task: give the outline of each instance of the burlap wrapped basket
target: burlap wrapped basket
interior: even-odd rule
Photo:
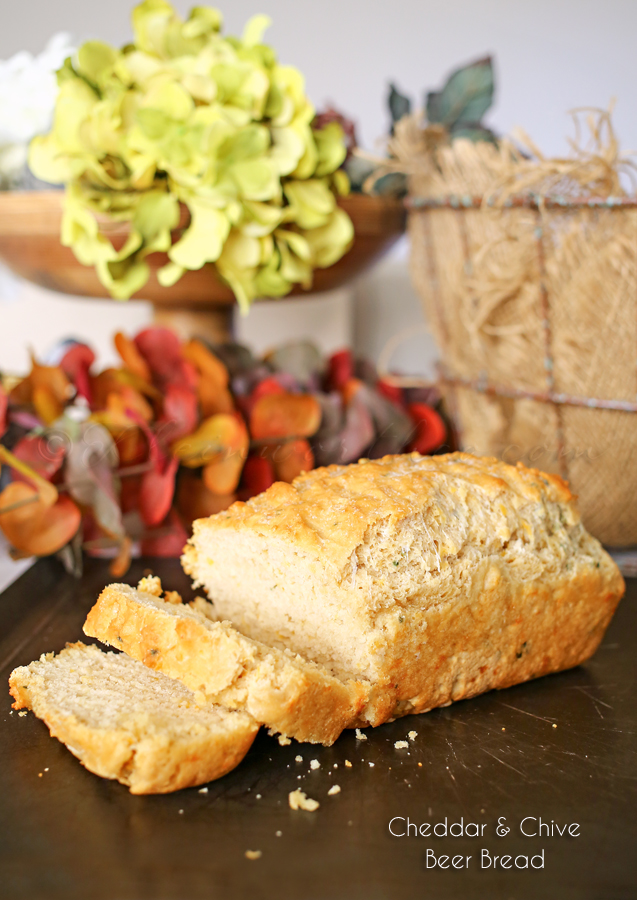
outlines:
[[[459,140],[450,145],[438,128],[425,128],[413,118],[400,122],[390,148],[400,167],[410,175],[409,220],[412,275],[441,354],[441,385],[464,449],[514,462],[519,460],[565,477],[577,495],[585,524],[604,543],[623,547],[637,541],[637,199],[625,191],[623,178],[631,163],[620,157],[608,114],[597,114],[589,120],[593,144],[583,150],[575,141],[571,158],[546,160],[524,135],[532,155],[523,154],[508,141],[495,145]]]

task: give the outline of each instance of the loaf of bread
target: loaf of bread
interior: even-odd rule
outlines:
[[[181,684],[119,653],[104,653],[96,647],[78,643],[69,646],[58,655],[49,654],[27,666],[16,668],[10,676],[10,691],[15,700],[14,709],[30,709],[47,724],[51,734],[65,744],[87,769],[105,778],[115,779],[128,786],[133,794],[164,793],[204,783],[220,777],[235,767],[244,758],[256,735],[259,726],[248,714],[210,705],[197,706],[193,693]]]
[[[195,607],[162,599],[159,579],[148,585],[154,593],[136,589],[122,583],[106,587],[89,613],[84,626],[84,633],[121,650],[147,666],[181,682],[206,700],[233,709],[244,709],[258,722],[287,737],[328,745],[333,743],[345,727],[357,718],[368,702],[370,685],[362,680],[340,680],[322,666],[302,658],[288,649],[271,648],[240,633],[228,622],[215,621],[212,607],[201,598]]]
[[[568,486],[560,479],[526,467],[463,454],[429,457],[412,454],[313,470],[289,484],[276,483],[263,494],[197,523],[181,562],[197,586],[204,586],[220,619],[231,621],[241,633],[273,648],[289,648],[324,667],[341,680],[358,679],[374,685],[367,704],[358,714],[356,724],[377,724],[403,714],[421,712],[495,688],[500,688],[580,664],[595,651],[622,595],[624,583],[615,563],[583,526]]]

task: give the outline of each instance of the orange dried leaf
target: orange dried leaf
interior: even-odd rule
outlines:
[[[214,493],[208,489],[201,478],[194,473],[187,471],[181,471],[179,478],[176,499],[177,510],[185,524],[190,525],[194,520],[215,514],[229,507],[237,499],[235,494],[222,495]]]
[[[206,374],[202,374],[199,380],[197,390],[202,416],[209,417],[219,413],[231,413],[235,407],[233,398],[228,389],[217,382]]]
[[[193,339],[182,345],[182,354],[185,359],[193,364],[201,375],[216,384],[221,388],[227,388],[229,380],[229,375],[226,366],[207,348],[203,342],[197,339]]]
[[[42,502],[46,507],[51,507],[58,500],[58,492],[56,487],[43,477],[36,472],[33,468],[23,461],[18,458],[0,443],[0,462],[4,463],[14,470],[20,473],[29,483],[39,495]]]
[[[19,551],[27,555],[46,556],[56,552],[68,543],[76,533],[81,523],[81,513],[75,503],[66,495],[60,496],[55,504],[49,507],[39,496],[36,489],[22,482],[13,482],[7,486],[0,495],[0,509],[17,505],[21,502],[31,500],[8,512],[0,513],[0,527],[9,543]]]
[[[52,390],[46,384],[41,384],[33,387],[32,397],[32,401],[37,417],[46,425],[50,425],[58,419],[62,414],[64,410],[64,404],[57,398]]]
[[[209,463],[203,468],[203,481],[206,487],[213,493],[219,495],[227,495],[233,493],[237,489],[247,454],[247,447],[244,453],[238,450],[229,451],[224,457]]]
[[[172,452],[184,465],[190,468],[196,468],[222,458],[230,451],[247,454],[249,442],[247,431],[243,422],[238,416],[227,414],[217,414],[203,421],[196,432],[178,440],[172,446]]]
[[[38,388],[45,387],[49,390],[55,399],[63,406],[69,400],[73,393],[73,389],[70,381],[64,371],[58,366],[45,366],[38,363],[33,356],[31,356],[32,368],[30,375],[28,376],[33,392]]]
[[[309,437],[318,430],[321,420],[321,408],[315,397],[309,394],[267,394],[259,398],[253,407],[250,417],[250,431],[253,438],[262,439],[289,437]]]
[[[122,578],[126,573],[130,567],[132,551],[132,540],[127,536],[123,538],[116,556],[111,563],[109,567],[109,572],[110,576],[116,579]]]
[[[151,382],[151,374],[149,366],[137,348],[134,342],[121,332],[117,332],[114,337],[114,344],[117,351],[125,366],[130,372],[147,382]]]
[[[341,386],[341,394],[345,405],[348,405],[364,383],[356,378],[351,378]]]
[[[307,440],[301,439],[283,444],[278,446],[272,455],[272,461],[274,465],[277,480],[291,483],[296,477],[304,472],[309,471],[314,467],[314,458],[312,450]]]

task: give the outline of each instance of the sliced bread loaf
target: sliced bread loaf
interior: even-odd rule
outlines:
[[[259,726],[248,714],[207,704],[199,707],[192,692],[182,684],[144,666],[124,654],[100,651],[97,647],[78,643],[70,645],[58,655],[48,654],[32,664],[14,669],[9,682],[15,709],[30,708],[89,770],[105,778],[115,779],[128,786],[133,794],[165,793],[211,781],[229,772],[244,758],[256,735]]]
[[[374,704],[362,711],[361,718],[375,725],[389,716],[419,711],[582,663],[596,650],[625,587],[619,570],[600,544],[585,531],[567,485],[559,478],[532,469],[459,453],[434,458],[411,454],[313,470],[289,484],[278,483],[259,496],[197,523],[182,560],[184,568],[214,601],[218,616],[233,622],[242,633],[274,647],[289,647],[341,677],[354,676],[374,683]]]
[[[148,666],[180,681],[203,698],[231,709],[244,709],[258,722],[288,737],[328,745],[332,744],[344,728],[356,721],[368,701],[370,686],[366,681],[337,678],[323,667],[307,660],[289,650],[272,648],[244,636],[228,622],[215,621],[211,605],[200,599],[197,607],[162,600],[158,579],[141,583],[152,591],[137,590],[125,584],[114,584],[106,587],[89,613],[84,626],[85,633],[121,650]]]

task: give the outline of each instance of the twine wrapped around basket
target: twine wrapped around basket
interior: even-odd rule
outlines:
[[[496,145],[458,140],[449,145],[439,128],[425,128],[412,117],[399,123],[390,148],[398,166],[409,175],[410,197],[411,272],[442,357],[440,382],[464,449],[526,463],[564,476],[577,496],[586,527],[606,544],[621,546],[637,543],[637,198],[626,194],[621,180],[633,164],[620,156],[608,112],[588,117],[593,143],[583,150],[576,140],[571,159],[545,159],[523,134],[532,157],[521,154],[508,140]]]

